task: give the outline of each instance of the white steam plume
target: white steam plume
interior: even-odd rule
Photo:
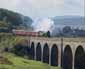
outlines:
[[[42,31],[47,32],[48,31],[52,32],[54,25],[54,21],[49,18],[38,18],[40,19],[36,19],[33,24],[34,30],[35,31]]]

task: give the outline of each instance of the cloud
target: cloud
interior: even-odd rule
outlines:
[[[11,10],[16,11],[25,15],[30,16],[33,18],[40,17],[50,17],[62,15],[70,15],[71,14],[76,15],[74,14],[79,15],[84,15],[84,2],[85,0],[0,0],[0,8],[5,8]]]
[[[68,14],[73,15],[83,15],[84,16],[85,9],[84,4],[85,6],[85,1],[84,3],[85,0],[65,0],[64,9],[64,14],[66,15],[70,15]]]
[[[16,10],[16,8],[19,2],[17,1],[19,0],[0,0],[0,8],[5,8],[11,10]]]
[[[34,6],[36,8],[41,8],[39,9],[44,8],[52,8],[57,7],[55,8],[62,6],[63,2],[63,0],[32,0],[31,2],[33,7]]]
[[[44,17],[47,16],[48,17],[52,16],[59,15],[61,14],[63,9],[62,10],[63,4],[63,0],[23,0],[25,1],[21,1],[19,5],[17,6],[19,9],[19,11],[22,11],[25,15],[29,15],[33,17],[42,17],[40,16]],[[22,7],[23,7],[23,8],[22,9]]]
[[[58,15],[59,13],[59,15],[63,12],[61,12],[63,5],[63,0],[0,0],[0,7],[2,8],[6,8],[10,10],[16,11],[24,14],[25,15],[34,17],[43,16],[49,16],[47,15],[51,16]]]

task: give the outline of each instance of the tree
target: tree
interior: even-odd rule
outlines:
[[[63,33],[67,33],[72,32],[72,30],[70,26],[65,26],[63,29]]]
[[[8,26],[9,33],[10,31],[11,33],[12,29],[17,29],[17,27],[20,27],[22,29],[26,28],[27,29],[31,29],[32,27],[31,26],[32,22],[33,22],[31,18],[23,15],[16,12],[11,11],[6,9],[0,8],[0,21],[4,21],[6,23],[4,24],[5,23],[0,24],[0,26],[4,25],[2,26]]]

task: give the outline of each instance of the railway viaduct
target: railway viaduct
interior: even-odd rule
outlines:
[[[53,66],[58,66],[63,68],[61,69],[85,69],[85,38],[56,38],[58,37],[54,38],[50,38],[38,37],[30,37],[29,40],[30,47],[31,49],[32,59],[46,63],[47,63]]]

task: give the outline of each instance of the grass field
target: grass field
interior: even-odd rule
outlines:
[[[61,69],[57,67],[53,67],[47,64],[37,61],[29,60],[22,58],[10,53],[6,53],[2,55],[4,56],[2,57],[6,58],[10,63],[11,61],[11,64],[0,64],[0,69]]]

